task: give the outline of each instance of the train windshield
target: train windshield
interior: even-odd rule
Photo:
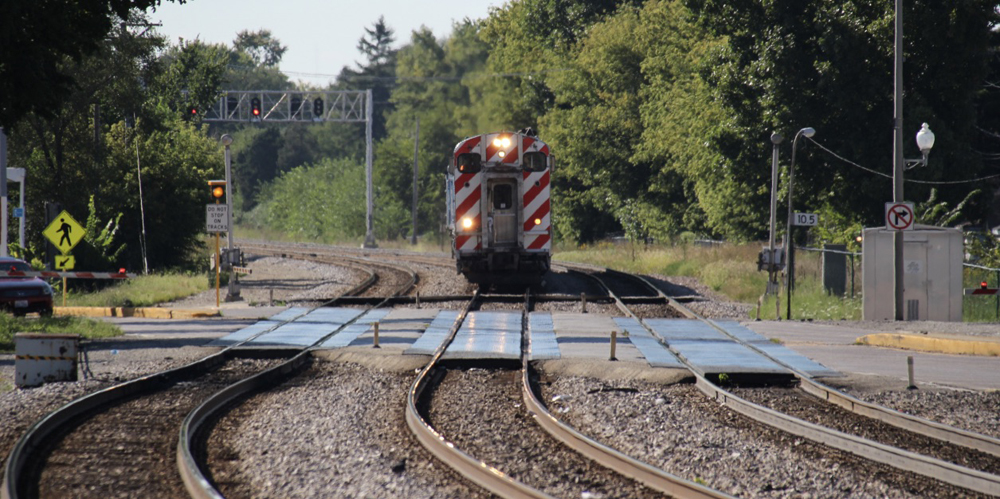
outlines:
[[[464,153],[457,156],[457,170],[461,173],[479,173],[482,169],[481,156],[477,153]]]
[[[546,161],[546,156],[541,152],[529,152],[524,154],[522,165],[525,170],[530,171],[537,172],[545,170],[547,166]]]

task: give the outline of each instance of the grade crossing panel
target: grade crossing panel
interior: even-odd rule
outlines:
[[[785,364],[812,377],[830,377],[841,376],[842,374],[823,365],[783,345],[775,343],[735,321],[714,321],[721,327],[734,336],[750,344]]]
[[[645,322],[675,351],[683,357],[702,375],[723,373],[734,374],[787,374],[788,370],[746,346],[741,344],[704,322],[687,319],[646,319]]]
[[[423,332],[419,338],[407,349],[402,353],[405,355],[433,355],[441,344],[445,341],[461,312],[450,310],[440,311],[430,324]]]
[[[280,324],[280,321],[268,320],[262,320],[222,337],[213,340],[206,346],[212,346],[227,347],[245,340],[256,334],[266,331]]]
[[[561,357],[551,313],[547,312],[532,312],[529,316],[529,360],[538,360],[557,359]]]
[[[624,331],[628,333],[628,338],[631,342],[643,355],[648,363],[653,367],[686,368],[677,357],[655,338],[633,318],[623,318],[619,317],[614,319],[616,324]]]
[[[520,351],[522,324],[522,314],[518,312],[486,311],[469,313],[455,337],[443,356],[444,359],[520,359]]]
[[[269,320],[281,322],[292,320],[299,316],[308,312],[309,310],[308,308],[300,307],[291,307],[269,318],[271,319]]]
[[[369,332],[373,330],[373,324],[380,321],[392,311],[389,309],[376,309],[368,312],[353,323],[343,328],[343,329],[320,345],[320,348],[342,348],[349,345],[364,333]]]
[[[262,321],[214,341],[211,345],[229,345],[246,339],[260,332],[265,332],[249,342],[244,346],[251,347],[307,347],[361,315],[364,311],[359,309],[339,308],[320,308],[308,313],[309,309],[294,307],[285,310],[266,321]],[[293,322],[281,323],[293,319]]]

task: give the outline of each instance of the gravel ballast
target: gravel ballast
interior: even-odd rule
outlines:
[[[405,393],[413,379],[413,368],[390,368],[386,357],[359,362],[316,360],[311,373],[236,408],[230,423],[220,422],[217,460],[231,463],[214,471],[223,487],[233,487],[233,497],[487,497],[436,461],[413,440],[402,418]],[[652,384],[635,381],[549,375],[544,399],[556,415],[607,443],[681,476],[745,497],[969,497],[973,495],[921,480],[898,482],[895,471],[872,465],[860,466],[800,439],[769,431],[718,406],[689,385]],[[43,415],[75,397],[123,380],[185,364],[207,354],[207,349],[192,347],[164,349],[147,342],[140,348],[119,347],[130,337],[95,343],[90,356],[95,379],[20,390],[0,387],[0,410],[5,416],[0,429],[0,449],[4,456],[23,431]],[[863,389],[848,379],[837,386],[853,395],[926,418],[1000,437],[1000,394],[946,390],[891,391]],[[331,297],[364,277],[356,270],[269,257],[252,260],[254,274],[241,281],[243,297],[249,305],[266,305],[272,288],[275,302],[301,304]],[[706,317],[746,319],[752,306],[727,302],[690,278],[659,277],[673,287],[675,296],[701,295],[687,305]],[[471,293],[471,288],[451,269],[406,262],[421,274],[420,295]],[[996,337],[997,324],[913,323],[914,329]],[[172,305],[184,308],[214,306],[215,290]],[[894,323],[828,322],[873,330],[897,330]],[[537,303],[536,310],[579,311],[579,303]],[[13,355],[0,356],[0,371],[6,380],[13,380]],[[589,312],[620,315],[613,306],[588,304]]]

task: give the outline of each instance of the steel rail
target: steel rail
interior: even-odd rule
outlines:
[[[237,348],[270,331],[307,313],[307,311],[299,315],[206,357],[180,367],[144,376],[118,384],[78,398],[53,411],[31,426],[13,447],[5,463],[3,484],[0,488],[0,499],[17,499],[23,495],[27,486],[20,480],[33,455],[43,448],[45,440],[68,424],[101,407],[129,397],[156,392],[182,381],[191,379],[220,366],[230,360],[237,357]],[[375,282],[374,272],[369,272],[368,277],[345,293],[356,293],[368,288]],[[330,305],[341,297],[337,297],[314,308]]]
[[[223,389],[206,399],[185,418],[180,428],[176,456],[179,471],[186,488],[192,497],[200,499],[220,499],[224,497],[207,476],[201,465],[194,456],[192,447],[207,423],[231,407],[233,401],[278,385],[286,380],[298,375],[311,365],[313,351],[317,350],[324,342],[354,323],[370,311],[386,305],[393,297],[386,297],[379,303],[365,309],[352,319],[331,332],[325,335],[284,363],[239,381]],[[408,269],[402,269],[410,273],[410,280],[397,290],[394,296],[408,292],[417,284],[417,274]]]
[[[704,394],[744,415],[769,426],[823,445],[834,448],[905,471],[974,491],[994,495],[1000,495],[1000,476],[976,470],[876,442],[811,423],[747,401],[721,388],[691,369],[696,379],[696,385]],[[670,347],[666,341],[643,321],[629,311],[629,315],[637,319],[640,324],[678,357],[685,365],[689,365],[685,359]],[[687,315],[702,321],[723,332],[720,326],[688,309]],[[630,274],[618,273],[638,279],[662,295],[660,290],[643,278]],[[670,303],[681,311],[688,308],[680,304]],[[800,376],[804,381],[810,378]],[[622,303],[620,307],[628,308]]]
[[[537,424],[552,436],[574,451],[617,473],[632,479],[658,491],[680,499],[709,499],[732,498],[732,496],[674,475],[618,451],[587,436],[553,415],[541,401],[531,380],[531,367],[528,357],[528,348],[522,348],[522,397],[528,410],[532,413]],[[524,315],[524,331],[529,332],[527,315]],[[521,343],[527,345],[526,339]]]
[[[467,454],[458,448],[432,427],[428,421],[423,418],[417,406],[422,394],[430,384],[430,375],[434,370],[463,323],[467,315],[477,301],[481,298],[477,289],[473,297],[459,314],[447,337],[437,349],[428,363],[416,378],[407,396],[405,416],[407,424],[419,442],[438,459],[477,485],[501,497],[508,498],[547,498],[552,497],[512,478],[508,475],[492,466]]]
[[[816,380],[808,374],[798,370],[781,360],[731,334],[712,320],[705,318],[681,305],[681,303],[671,304],[693,318],[705,322],[721,333],[771,360],[792,372],[799,380],[799,388],[810,395],[859,415],[882,422],[901,429],[913,432],[951,444],[958,445],[1000,457],[1000,439],[929,420],[863,401],[826,385]],[[660,289],[639,274],[634,277],[670,300]]]

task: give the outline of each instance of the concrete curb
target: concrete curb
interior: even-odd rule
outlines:
[[[1000,341],[992,339],[970,339],[966,337],[930,336],[925,335],[894,333],[878,333],[858,337],[856,343],[867,345],[939,353],[986,356],[1000,356]]]
[[[148,307],[54,307],[54,315],[61,316],[96,317],[130,317],[160,319],[183,319],[217,317],[221,317],[221,311],[212,309],[179,309]]]

